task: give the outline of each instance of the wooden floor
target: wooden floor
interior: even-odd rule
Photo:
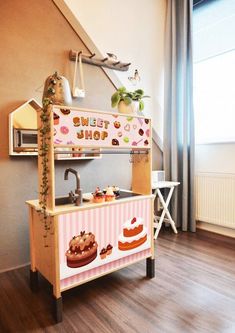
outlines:
[[[36,295],[29,290],[28,267],[5,273],[0,274],[0,332],[51,332],[110,333],[114,332],[133,333],[165,333],[169,332],[176,333],[206,332],[217,333],[235,333],[235,240],[200,231],[196,234],[188,233],[181,233],[174,235],[170,230],[166,231],[162,230],[156,244],[156,277],[151,280],[145,279],[145,261],[138,263],[120,271],[68,291],[63,294],[63,303],[64,307],[63,322],[55,325],[51,310],[50,286],[44,279],[40,278],[41,289]]]

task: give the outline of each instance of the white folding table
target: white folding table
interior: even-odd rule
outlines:
[[[156,182],[152,182],[152,190],[154,190],[155,198],[158,196],[163,208],[163,210],[160,217],[154,214],[154,227],[156,228],[154,236],[154,240],[155,239],[157,238],[163,222],[166,222],[170,224],[175,234],[176,233],[177,235],[177,230],[174,222],[170,214],[168,207],[169,204],[173,193],[174,192],[174,188],[180,184],[179,182],[167,181],[160,181]],[[160,190],[165,188],[169,188],[169,192],[167,197],[165,201]],[[167,215],[167,218],[165,218],[165,215]]]

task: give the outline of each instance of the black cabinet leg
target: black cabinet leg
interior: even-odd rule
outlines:
[[[32,271],[30,268],[30,287],[33,292],[36,292],[38,289],[38,272],[36,271]]]
[[[150,257],[151,258],[147,258],[146,261],[146,276],[149,278],[154,278],[155,276],[155,259],[154,259]]]
[[[56,298],[53,296],[54,297],[53,302],[54,307],[53,312],[54,312],[54,316],[56,323],[62,322],[62,312],[63,308],[62,303],[62,297],[58,298]]]

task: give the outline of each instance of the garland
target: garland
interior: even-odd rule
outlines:
[[[42,182],[40,186],[40,199],[39,203],[41,207],[42,216],[42,220],[44,227],[44,239],[46,239],[47,235],[51,228],[51,219],[48,219],[48,215],[46,210],[47,204],[47,200],[49,189],[48,173],[49,171],[48,163],[49,161],[48,157],[48,153],[50,142],[49,143],[50,137],[50,110],[49,106],[53,102],[48,98],[43,98],[43,106],[40,117],[42,126],[39,130],[40,143],[39,150],[39,156],[42,157],[41,166],[42,164],[42,172],[41,176],[42,178]],[[49,247],[48,246],[45,242],[45,247]]]
[[[44,225],[44,239],[46,240],[48,232],[51,230],[51,220],[48,216],[47,209],[46,211],[47,205],[47,199],[49,191],[49,184],[48,177],[49,167],[48,165],[49,161],[48,156],[48,152],[50,148],[50,113],[51,111],[49,106],[54,103],[58,102],[55,97],[57,81],[61,80],[61,78],[56,71],[52,76],[48,77],[49,85],[47,89],[43,94],[43,106],[42,111],[40,116],[41,120],[41,127],[39,130],[40,143],[39,148],[39,154],[42,159],[41,163],[42,165],[42,175],[41,173],[42,181],[40,191],[40,199],[39,204],[41,208],[40,209],[42,213],[42,221]],[[48,246],[45,241],[45,247],[49,247]]]

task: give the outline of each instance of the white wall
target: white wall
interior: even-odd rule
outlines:
[[[196,151],[195,149],[196,159],[196,173],[201,172],[229,173],[235,173],[235,143],[226,143],[224,144],[210,144],[196,145]]]
[[[123,1],[109,0],[64,0],[99,50],[104,55],[108,52],[115,53],[122,62],[132,62],[128,72],[115,71],[119,79],[128,89],[143,88],[147,95],[152,97],[145,100],[145,114],[153,117],[154,127],[162,139],[163,127],[163,69],[164,47],[164,33],[166,0],[127,0]],[[138,69],[141,79],[139,85],[133,86],[127,78],[134,75],[134,69]]]

